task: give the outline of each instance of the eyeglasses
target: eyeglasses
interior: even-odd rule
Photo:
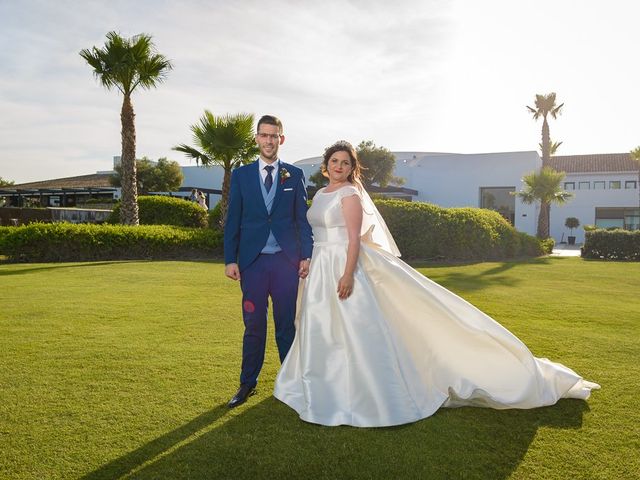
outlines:
[[[273,139],[271,140],[278,141],[281,135],[279,134],[278,134],[258,133],[257,136],[262,140]]]

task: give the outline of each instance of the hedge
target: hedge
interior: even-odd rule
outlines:
[[[169,226],[136,226],[62,223],[35,223],[18,227],[0,227],[0,255],[6,255],[10,261],[41,262],[77,261],[128,259],[158,259],[209,258],[222,255],[222,233],[211,229],[192,228]]]
[[[548,250],[548,245],[543,246],[536,238],[518,231],[497,212],[485,209],[473,208],[443,208],[432,204],[420,202],[408,202],[396,200],[374,200],[396,241],[403,257],[407,259],[441,259],[464,260],[498,259],[525,256],[540,256]]]
[[[20,227],[0,227],[0,255],[7,255],[11,261],[74,261],[120,259],[210,257],[222,254],[222,234],[218,229],[143,225],[136,227],[112,225],[70,224],[66,223],[44,224],[37,223]],[[553,249],[553,240],[541,242],[532,236],[517,231],[497,212],[475,208],[444,208],[421,202],[408,202],[393,200],[374,200],[384,217],[405,259],[471,260],[499,259],[526,256],[539,256]],[[206,216],[204,209],[193,204]],[[173,199],[187,205],[185,200]]]
[[[582,258],[599,259],[624,260],[640,261],[640,230],[632,231],[617,229],[613,230],[598,229],[585,231],[585,241],[582,250]]]
[[[138,196],[139,218],[140,225],[168,225],[205,228],[208,226],[208,212],[196,203],[176,197],[160,196]],[[117,203],[106,223],[116,224],[120,224],[120,203]]]

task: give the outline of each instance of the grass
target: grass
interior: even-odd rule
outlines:
[[[204,478],[352,478],[587,479],[640,478],[640,399],[637,389],[640,372],[640,270],[637,263],[594,262],[575,258],[552,258],[529,261],[450,266],[421,266],[420,271],[483,309],[521,338],[536,355],[558,360],[603,386],[589,401],[562,400],[555,406],[531,410],[443,409],[428,419],[410,425],[383,429],[329,428],[304,423],[288,408],[270,396],[278,366],[275,344],[271,337],[258,394],[242,407],[229,411],[224,405],[237,387],[242,328],[239,285],[224,278],[222,264],[206,262],[106,262],[92,263],[0,265],[0,478],[23,479]]]

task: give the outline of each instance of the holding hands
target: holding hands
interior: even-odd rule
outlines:
[[[303,279],[307,277],[309,273],[310,261],[310,259],[304,259],[300,261],[299,265],[299,269],[298,273],[299,277]]]

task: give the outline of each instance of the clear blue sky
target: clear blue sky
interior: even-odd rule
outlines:
[[[152,35],[159,51],[174,61],[175,69],[159,89],[141,92],[134,97],[138,134],[137,156],[168,157],[186,165],[190,163],[170,147],[190,140],[189,128],[207,108],[217,114],[241,112],[276,114],[283,119],[287,140],[280,153],[285,161],[320,155],[325,146],[340,138],[356,143],[366,138],[394,150],[442,151],[467,153],[536,150],[541,126],[532,120],[524,105],[533,105],[535,93],[557,92],[559,101],[565,103],[564,114],[551,124],[552,139],[564,141],[558,154],[577,154],[626,152],[640,144],[638,114],[640,107],[637,21],[640,5],[632,1],[502,0],[312,1],[160,1],[0,0],[0,177],[19,182],[84,174],[110,169],[112,156],[120,153],[119,95],[101,88],[78,53],[83,48],[103,45],[107,31],[115,30],[126,36],[144,32]]]

